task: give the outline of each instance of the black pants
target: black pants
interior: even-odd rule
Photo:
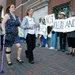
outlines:
[[[60,33],[60,49],[65,49],[66,45],[66,33]]]
[[[70,47],[75,48],[75,37],[68,37],[68,47]]]
[[[3,35],[1,35],[1,51],[3,48]]]
[[[27,51],[26,51],[28,56],[29,62],[34,61],[34,58],[33,51],[35,47],[35,35],[33,34],[34,35],[30,34],[27,34],[26,40],[27,46]]]

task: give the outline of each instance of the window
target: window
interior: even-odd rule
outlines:
[[[59,13],[63,11],[64,13],[65,11],[66,15],[65,17],[69,17],[68,16],[70,9],[70,3],[65,3],[67,4],[64,4],[57,6],[53,8],[53,13],[55,13],[55,15],[56,19],[60,18],[58,17]]]

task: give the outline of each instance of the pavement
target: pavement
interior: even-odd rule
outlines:
[[[8,66],[7,63],[6,58],[4,53],[4,65],[3,69],[4,73],[0,73],[0,75],[75,75],[75,57],[71,56],[72,55],[67,55],[63,52],[58,51],[54,50],[51,50],[47,48],[42,47],[44,48],[40,48],[36,47],[34,51],[34,57],[35,63],[33,64],[28,63],[28,61],[26,57],[25,56],[26,44],[24,43],[22,43],[22,48],[23,48],[21,57],[24,62],[23,64],[19,64],[16,60],[17,54],[17,49],[14,44],[13,48],[12,46],[12,50],[11,57],[13,65],[12,66]],[[0,65],[1,63],[1,59],[2,51],[0,51]]]

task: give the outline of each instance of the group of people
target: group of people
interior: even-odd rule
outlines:
[[[5,36],[5,43],[6,51],[5,49],[6,54],[7,62],[8,65],[12,65],[11,58],[10,59],[11,55],[11,48],[13,45],[14,43],[18,49],[17,54],[17,60],[19,63],[23,63],[23,60],[21,58],[22,46],[21,48],[20,40],[18,34],[18,27],[20,27],[24,30],[23,34],[24,32],[24,37],[26,40],[27,46],[27,50],[25,50],[26,58],[27,58],[29,63],[34,64],[34,56],[33,51],[36,45],[37,29],[37,28],[40,29],[40,25],[45,25],[46,27],[45,19],[43,18],[42,20],[40,17],[40,23],[37,25],[35,21],[35,17],[34,19],[33,14],[34,12],[32,8],[27,10],[26,14],[28,15],[24,17],[22,21],[22,23],[19,18],[19,17],[15,15],[15,7],[12,3],[11,5],[9,5],[6,9],[5,15],[3,19],[1,17],[0,22],[0,27],[1,33],[0,31],[1,39],[1,49],[2,51],[3,39],[4,34]],[[39,46],[43,47],[47,47],[48,45],[46,44],[50,43],[48,40],[51,38],[51,46],[49,49],[55,49],[56,46],[57,36],[61,37],[59,38],[60,40],[60,49],[57,51],[61,51],[65,52],[66,50],[66,35],[68,39],[68,46],[70,50],[70,52],[66,54],[75,56],[75,43],[74,45],[75,39],[75,31],[67,33],[64,33],[60,32],[62,33],[55,32],[53,31],[53,27],[48,26],[50,27],[46,28],[49,30],[47,31],[48,35],[47,36],[45,35],[39,35],[38,33],[38,37],[37,41],[38,39]],[[66,13],[62,12],[60,14],[60,19],[65,19],[65,14]],[[74,12],[70,12],[69,15],[69,17],[74,17],[75,15],[75,13]]]
[[[41,44],[42,46],[41,47],[43,47],[43,46],[44,45],[44,47],[47,47],[47,45],[49,48],[50,49],[56,49],[58,51],[66,52],[67,55],[70,55],[75,56],[75,46],[74,41],[75,43],[75,31],[69,32],[64,32],[66,33],[61,32],[57,32],[53,31],[53,27],[50,27],[49,31],[48,29],[49,32],[46,38],[45,37],[43,34],[44,37],[43,38],[41,34],[41,38],[43,42],[44,41],[43,43],[43,45]],[[59,17],[59,19],[65,19],[65,15],[66,16],[64,12],[60,12]],[[75,12],[69,12],[69,17],[75,17]],[[58,50],[56,47],[58,43],[60,47]],[[43,23],[41,20],[40,24],[41,25],[43,25]],[[68,49],[67,46],[67,41],[68,43]],[[48,43],[51,45],[49,47],[48,44]],[[45,41],[45,45],[44,44],[44,43]],[[42,20],[44,19],[40,19]],[[59,36],[59,40],[58,38]],[[44,21],[44,23],[45,23],[45,22]],[[39,38],[39,37],[38,36],[38,38]],[[45,39],[46,40],[44,40],[44,39]],[[49,40],[50,40],[51,41],[49,41]],[[40,42],[41,42],[41,41],[40,40]]]

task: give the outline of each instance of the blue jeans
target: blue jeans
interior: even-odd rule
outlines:
[[[42,34],[42,36],[43,46],[45,47],[47,42],[47,38],[46,40]]]
[[[53,33],[55,34],[52,34],[51,41],[51,47],[56,47],[56,43],[57,37],[57,32]]]

